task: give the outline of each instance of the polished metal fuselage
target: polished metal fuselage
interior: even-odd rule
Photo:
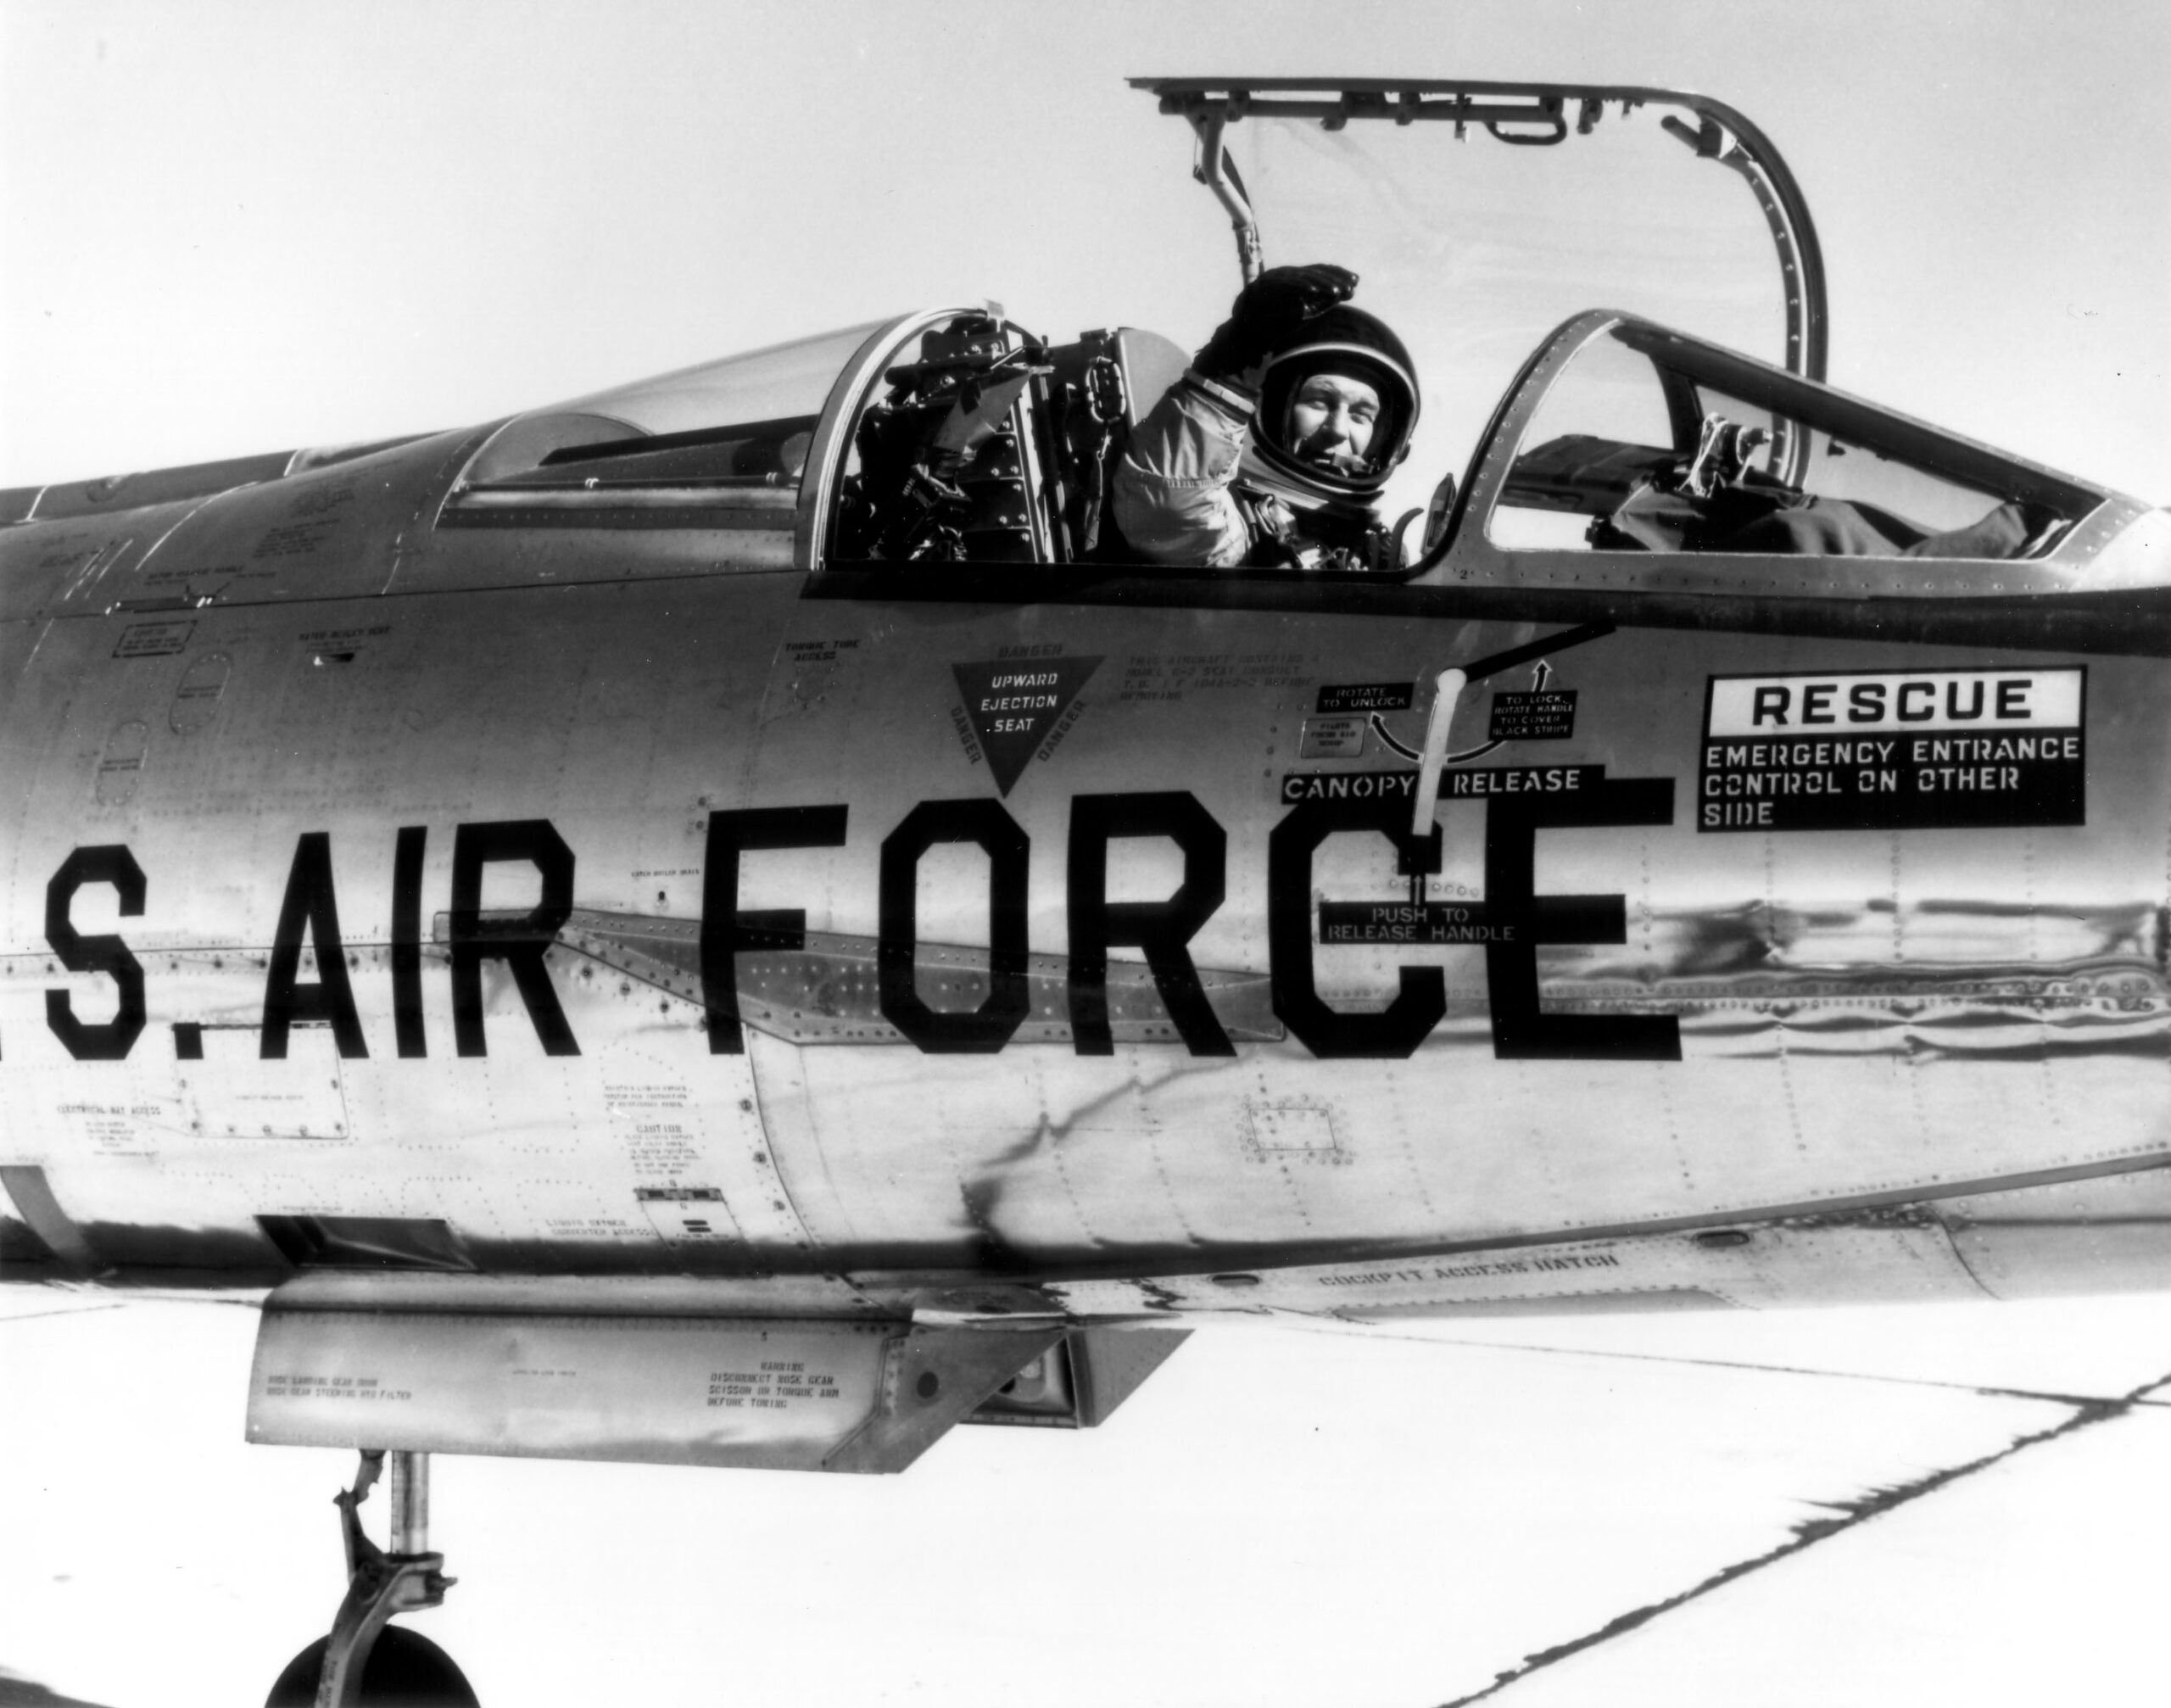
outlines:
[[[1934,1297],[2171,1285],[2171,660],[2163,606],[1951,622],[1902,598],[1877,619],[1856,603],[1458,585],[1351,590],[1138,575],[1028,580],[812,567],[794,559],[794,516],[751,499],[733,527],[517,530],[438,526],[448,488],[482,435],[456,433],[165,503],[57,490],[0,544],[0,1124],[23,1275],[264,1286],[291,1271],[291,1226],[440,1230],[449,1265],[529,1276],[801,1277],[816,1289],[1026,1287],[1081,1314],[1267,1308],[1346,1316]],[[2078,823],[1790,831],[1705,824],[1714,680],[2081,672],[2085,809]],[[1321,941],[1321,905],[1409,901],[1394,838],[1362,811],[1298,836],[1308,795],[1381,790],[1422,739],[1428,684],[1447,667],[1487,667],[1456,723],[1459,746],[1486,745],[1487,695],[1573,694],[1572,717],[1449,766],[1645,783],[1634,823],[1538,824],[1523,870],[1535,896],[1616,898],[1620,927],[1525,946],[1542,1015],[1672,1023],[1675,1048],[1521,1050],[1500,1026],[1501,940]],[[1080,907],[1205,901],[1181,943],[1226,1050],[1175,1022],[1178,990],[1119,935],[1107,953],[1105,1049],[1080,993]],[[1426,902],[1504,917],[1501,800],[1447,786]],[[567,851],[571,907],[544,955],[545,998],[481,936],[547,899],[550,834]],[[842,836],[748,841],[720,890],[715,816],[782,807],[840,813]],[[71,972],[53,929],[120,939],[140,969],[143,1024],[121,1040],[110,959]],[[733,946],[728,1001],[700,941],[717,905],[804,919]],[[950,1022],[1023,982],[1025,1011],[991,1048]],[[325,923],[334,913],[359,1040],[328,1019]],[[1106,869],[1080,892],[1081,824],[1111,809],[1147,815],[1103,837]],[[142,873],[140,910],[101,855],[56,903],[75,851],[117,849]],[[1381,1017],[1437,985],[1438,1013],[1402,1047]],[[1153,813],[1182,795],[1220,833],[1180,845]],[[1024,750],[984,721],[1007,685],[1027,697]],[[464,829],[482,857],[464,919],[454,868]],[[901,930],[919,1010],[896,1000]],[[306,922],[282,972],[282,917]],[[458,1013],[461,943],[477,1006]]]

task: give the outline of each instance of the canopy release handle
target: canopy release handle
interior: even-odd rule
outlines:
[[[1442,770],[1446,759],[1459,695],[1469,681],[1465,671],[1452,667],[1437,673],[1414,790],[1409,843],[1402,864],[1410,880],[1412,902],[1423,902],[1428,874],[1438,869],[1439,829],[1435,817]]]

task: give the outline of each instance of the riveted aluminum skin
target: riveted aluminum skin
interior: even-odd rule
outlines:
[[[499,427],[439,435],[206,494],[171,483],[142,508],[23,522],[0,539],[0,1089],[10,1274],[225,1288],[346,1264],[508,1276],[839,1279],[885,1309],[1063,1309],[1080,1317],[1705,1307],[2171,1284],[2171,614],[2159,517],[2120,496],[2038,470],[2080,519],[2047,555],[2016,563],[1505,551],[1484,527],[1544,386],[1614,315],[1565,327],[1504,402],[1440,553],[1415,578],[1207,576],[1113,566],[840,562],[829,555],[852,423],[904,342],[960,310],[904,316],[856,344],[819,415],[799,491],[714,499],[729,525],[630,521],[618,496],[477,523],[461,483]],[[1437,870],[1406,830],[1433,683],[1465,678],[1440,785]],[[1325,758],[1305,729],[1344,719]]]

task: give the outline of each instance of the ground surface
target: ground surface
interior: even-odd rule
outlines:
[[[1438,1328],[1424,1342],[1249,1328],[1197,1337],[1100,1432],[959,1431],[901,1479],[862,1480],[472,1460],[438,1461],[433,1539],[461,1582],[445,1607],[412,1621],[456,1655],[488,1704],[684,1700],[824,1704],[1445,1705],[1482,1696],[1514,1705],[2013,1702],[2129,1695],[2154,1673],[2155,1539],[2171,1510],[2171,1299]],[[287,1657],[326,1625],[341,1589],[332,1494],[349,1471],[344,1455],[243,1446],[240,1416],[254,1314],[240,1308],[153,1304],[87,1309],[66,1296],[20,1292],[0,1304],[0,1663],[64,1694],[117,1708],[255,1702]]]

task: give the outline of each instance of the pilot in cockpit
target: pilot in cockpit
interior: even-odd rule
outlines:
[[[1420,402],[1411,362],[1399,338],[1376,318],[1348,304],[1358,279],[1340,266],[1271,268],[1247,284],[1186,373],[1135,428],[1112,485],[1116,522],[1135,553],[1154,563],[1222,568],[1251,566],[1359,571],[1392,567],[1393,543],[1374,509],[1380,490],[1407,454]]]

